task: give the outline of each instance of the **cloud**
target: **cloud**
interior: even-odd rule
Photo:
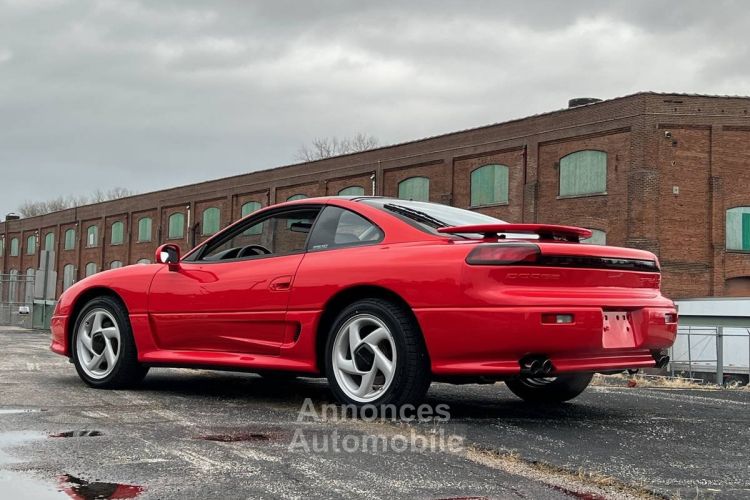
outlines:
[[[12,210],[23,200],[85,193],[118,185],[145,191],[291,163],[298,146],[318,136],[345,135],[360,131],[378,136],[382,143],[397,142],[561,108],[573,96],[613,97],[641,90],[744,94],[750,83],[747,61],[750,49],[746,32],[750,10],[744,3],[687,1],[677,4],[643,1],[516,2],[484,1],[347,2],[342,0],[253,2],[141,1],[0,0],[0,203],[0,215]]]

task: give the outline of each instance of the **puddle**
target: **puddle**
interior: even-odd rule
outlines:
[[[147,489],[143,486],[115,483],[93,481],[89,481],[67,474],[59,477],[59,483],[62,490],[71,498],[82,500],[109,499],[127,499],[134,498]]]
[[[231,442],[262,441],[267,441],[271,440],[271,436],[261,433],[238,433],[234,434],[219,434],[202,436],[197,439],[220,442]]]
[[[4,498],[32,498],[41,500],[67,498],[67,496],[50,484],[44,482],[14,471],[0,470],[0,489]],[[3,449],[14,447],[30,441],[43,439],[47,436],[43,433],[19,431],[13,432],[0,433],[0,467],[5,465],[23,462],[6,453]]]
[[[82,437],[94,437],[103,436],[104,434],[103,432],[95,430],[80,430],[78,431],[68,431],[49,435],[50,438],[59,438]]]
[[[0,409],[0,415],[11,415],[18,414],[33,413],[42,411],[44,410],[36,409]]]

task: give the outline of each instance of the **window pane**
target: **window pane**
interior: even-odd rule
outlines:
[[[10,251],[10,255],[13,256],[18,256],[19,254],[19,240],[16,238],[12,238],[14,239],[11,239]]]
[[[306,199],[307,197],[306,195],[302,194],[296,194],[287,198],[287,201],[293,201],[297,200]],[[297,221],[290,218],[287,222],[287,227],[290,228]]]
[[[68,229],[65,233],[65,238],[64,249],[66,250],[70,250],[75,248],[75,230],[73,229]]]
[[[214,234],[219,231],[220,225],[220,210],[215,207],[211,207],[206,209],[203,213],[202,234],[205,235],[210,235]]]
[[[97,271],[96,263],[90,262],[86,264],[85,271],[85,276],[87,277],[92,275],[96,273]]]
[[[359,186],[351,186],[343,189],[338,192],[338,195],[343,196],[364,196],[364,188]]]
[[[727,210],[726,217],[726,250],[733,250],[750,251],[750,207],[736,207],[731,209]]]
[[[398,198],[416,201],[429,201],[429,188],[430,182],[428,178],[424,177],[412,177],[400,182],[398,186]]]
[[[323,250],[342,246],[346,246],[376,242],[380,240],[383,234],[379,228],[354,212],[337,207],[330,206],[325,208],[315,225],[314,232],[311,236],[309,246],[310,250]]]
[[[589,238],[581,239],[581,243],[591,244],[598,245],[606,245],[606,232],[596,229],[591,229],[593,235]]]
[[[152,262],[148,259],[144,259],[139,259],[137,262],[137,264],[149,264]]]
[[[152,219],[149,217],[144,217],[139,220],[138,225],[138,242],[147,242],[151,241],[152,237]]]
[[[0,237],[0,256],[3,256],[4,254],[5,241],[4,237]]]
[[[508,190],[509,168],[504,165],[485,165],[471,172],[471,206],[478,206],[502,203],[508,203]]]
[[[318,213],[319,208],[301,208],[267,217],[250,225],[241,225],[202,252],[201,259],[210,261],[257,257],[269,255],[282,255],[304,251],[307,236]]]
[[[116,245],[122,244],[124,240],[124,226],[123,222],[118,221],[118,222],[113,223],[111,230],[111,244]]]
[[[36,237],[32,235],[27,238],[27,240],[26,251],[27,255],[34,255],[36,251]]]
[[[560,196],[570,196],[602,193],[606,192],[607,158],[607,153],[600,151],[587,150],[573,153],[563,157],[560,161]]]
[[[97,246],[98,242],[98,230],[97,226],[90,226],[87,230],[87,247],[93,247]]]
[[[63,290],[65,290],[73,284],[75,280],[75,267],[71,264],[66,264],[63,269]]]
[[[110,265],[110,269],[115,269],[123,267],[123,263],[121,261],[117,260],[113,261],[112,261]]]
[[[174,213],[169,216],[168,223],[168,239],[179,239],[184,237],[185,218],[183,213]]]
[[[243,204],[241,208],[241,216],[244,217],[258,210],[263,206],[258,202],[253,201]],[[244,233],[246,235],[254,235],[261,234],[263,227],[262,223],[253,226]]]
[[[55,249],[55,236],[53,232],[48,232],[45,236],[44,250],[49,251],[54,251]]]

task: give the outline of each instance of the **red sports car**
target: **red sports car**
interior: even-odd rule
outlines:
[[[272,374],[326,376],[338,401],[352,404],[400,404],[419,401],[433,379],[460,383],[503,380],[515,394],[528,401],[558,402],[574,398],[586,388],[595,372],[612,373],[634,368],[663,366],[668,360],[664,352],[676,339],[677,313],[672,301],[660,295],[660,267],[655,255],[647,251],[580,243],[592,233],[584,228],[534,224],[510,224],[482,214],[438,204],[376,197],[322,197],[288,202],[262,209],[229,226],[182,257],[176,244],[164,244],[156,251],[155,264],[130,266],[96,274],[73,285],[61,296],[52,320],[52,351],[72,358],[80,378],[93,387],[116,388],[140,382],[151,366],[222,368]]]

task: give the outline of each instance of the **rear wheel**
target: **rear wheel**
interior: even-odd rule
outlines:
[[[92,387],[112,389],[128,387],[136,384],[144,378],[149,369],[138,363],[137,352],[126,310],[119,302],[109,297],[103,296],[92,300],[86,304],[77,317],[73,337],[72,349],[73,361],[80,378]]]
[[[430,365],[420,330],[414,319],[408,311],[388,301],[380,299],[366,299],[354,303],[343,310],[334,322],[328,338],[326,350],[326,372],[332,391],[337,399],[343,403],[356,405],[373,404],[379,405],[388,404],[400,405],[419,402],[424,396],[430,384]]]
[[[518,378],[505,381],[506,385],[515,395],[528,402],[553,404],[560,403],[573,399],[582,393],[589,384],[593,377],[593,373],[582,373],[578,374],[567,374],[554,377],[536,378]]]

